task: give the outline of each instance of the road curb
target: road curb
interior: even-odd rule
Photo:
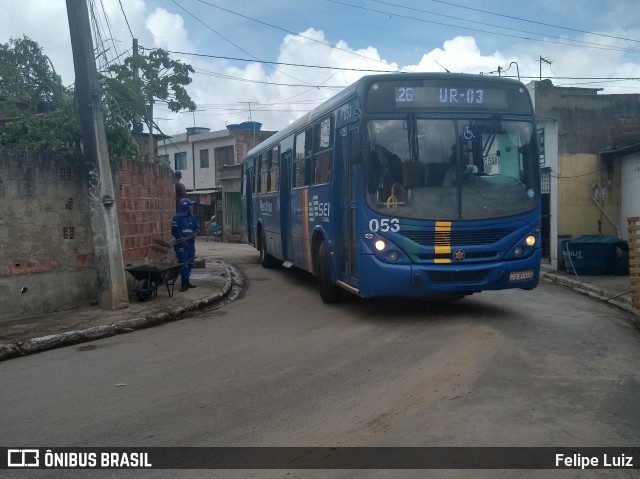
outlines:
[[[592,285],[578,281],[572,278],[558,275],[553,273],[541,271],[541,278],[548,282],[557,284],[568,287],[576,291],[589,296],[593,298],[615,306],[640,317],[640,310],[633,308],[630,299],[630,293],[626,293],[622,295],[617,295]]]
[[[39,337],[15,343],[0,344],[0,361],[43,351],[126,333],[174,321],[188,317],[194,312],[204,308],[225,298],[232,290],[234,275],[229,265],[222,263],[225,270],[226,281],[221,291],[196,300],[186,306],[177,307],[173,311],[147,314],[146,316],[117,321],[113,324],[97,326],[81,330],[77,330]]]

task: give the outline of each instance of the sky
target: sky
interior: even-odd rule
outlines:
[[[194,125],[222,131],[226,125],[251,120],[261,122],[263,130],[277,131],[366,74],[388,71],[424,72],[445,71],[519,77],[525,83],[542,78],[561,86],[602,89],[602,94],[640,94],[640,9],[634,0],[412,0],[88,0],[94,19],[94,42],[99,70],[130,55],[134,36],[143,48],[164,48],[173,58],[189,64],[195,69],[188,92],[199,108],[194,112],[172,113],[165,105],[157,104],[153,113],[164,134],[175,135]],[[0,44],[25,35],[38,42],[67,86],[74,82],[73,62],[65,0],[3,0],[0,21]]]

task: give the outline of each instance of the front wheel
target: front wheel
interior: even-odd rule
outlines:
[[[329,261],[326,242],[322,241],[318,249],[318,252],[316,260],[317,268],[317,272],[319,283],[319,290],[322,301],[326,303],[333,303],[342,300],[343,290],[331,282],[331,277],[329,265]]]

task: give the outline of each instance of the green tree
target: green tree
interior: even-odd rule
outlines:
[[[50,61],[36,42],[25,36],[21,38],[12,38],[7,44],[0,44],[0,117],[10,120],[0,126],[0,145],[31,150],[48,150],[67,153],[79,152],[80,134],[72,90],[63,86]]]
[[[108,71],[113,75],[104,79],[107,91],[111,96],[112,107],[117,108],[119,114],[125,117],[134,131],[142,131],[138,125],[141,119],[146,125],[148,130],[159,129],[153,118],[153,105],[157,102],[165,103],[171,111],[176,112],[186,109],[192,111],[196,110],[196,105],[188,94],[185,87],[192,81],[189,75],[195,71],[190,65],[171,59],[166,51],[162,49],[150,50],[148,55],[133,55],[126,58],[122,64],[110,66]]]
[[[34,41],[24,35],[22,38],[11,38],[7,44],[0,44],[0,104],[7,113],[34,113],[41,112],[59,105],[67,100],[67,93],[61,83],[60,77],[56,74],[49,59],[43,52],[41,47]]]
[[[12,120],[0,125],[0,145],[29,150],[48,150],[75,155],[79,155],[81,138],[78,112],[72,87],[65,89],[48,58],[37,43],[25,36],[19,39],[12,39],[6,44],[0,44],[0,118],[5,117]],[[148,128],[156,127],[148,106],[157,101],[165,102],[172,111],[176,112],[184,109],[195,110],[196,106],[184,88],[191,82],[189,74],[194,72],[191,66],[170,59],[166,51],[158,49],[150,51],[149,55],[137,55],[126,58],[123,64],[110,67],[107,76],[100,77],[103,90],[103,109],[109,154],[112,160],[123,158],[141,158],[140,149],[132,131],[139,119],[143,119]],[[134,75],[135,67],[140,73],[139,78]]]

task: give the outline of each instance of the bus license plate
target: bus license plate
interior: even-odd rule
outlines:
[[[515,271],[511,272],[509,277],[509,281],[520,281],[532,279],[534,276],[534,271],[532,270],[529,270],[525,271]]]

